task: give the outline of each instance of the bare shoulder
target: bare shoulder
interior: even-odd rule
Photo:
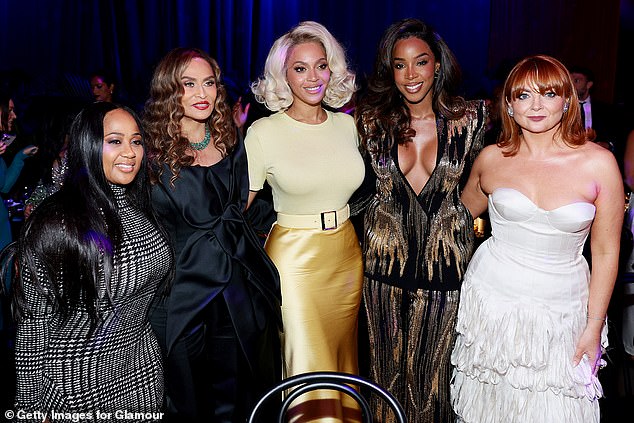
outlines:
[[[578,147],[579,159],[587,168],[595,170],[602,170],[611,169],[618,172],[618,165],[613,153],[601,146],[592,142],[586,142],[586,143]]]
[[[618,195],[623,193],[623,185],[622,176],[615,157],[613,153],[603,147],[592,142],[589,142],[579,147],[578,156],[574,164],[574,170],[577,180],[582,181],[591,181],[595,188],[597,194],[602,193],[601,198],[607,198],[614,203]]]
[[[475,162],[485,165],[499,160],[504,158],[503,150],[495,144],[489,145],[483,148],[477,157]]]

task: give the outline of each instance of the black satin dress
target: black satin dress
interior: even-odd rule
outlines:
[[[260,241],[243,214],[248,195],[248,183],[245,153],[241,140],[233,152],[211,167],[191,166],[182,169],[171,187],[169,167],[165,166],[161,182],[153,187],[152,201],[160,220],[170,236],[174,250],[176,267],[174,280],[168,296],[156,300],[150,319],[166,354],[167,420],[174,421],[236,422],[244,420],[263,391],[279,381],[281,370],[278,330],[281,321],[280,306],[279,274],[263,249]]]

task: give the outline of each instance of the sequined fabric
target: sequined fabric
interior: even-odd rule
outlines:
[[[404,408],[409,423],[453,422],[455,417],[449,405],[448,389],[452,373],[450,362],[450,353],[453,346],[459,294],[458,290],[447,292],[420,290],[412,292],[371,280],[365,279],[363,297],[368,313],[368,326],[370,342],[371,379],[395,395]],[[395,423],[394,415],[384,401],[372,396],[371,406],[377,423]]]
[[[68,169],[67,156],[65,155],[59,159],[59,164],[52,167],[51,172],[51,180],[48,184],[41,180],[39,181],[32,193],[25,203],[27,205],[32,205],[34,209],[46,198],[56,192],[62,187],[65,175]]]
[[[450,355],[455,340],[454,331],[458,306],[460,284],[472,252],[474,241],[473,218],[459,199],[473,163],[483,144],[485,117],[484,103],[480,101],[468,102],[465,115],[461,119],[451,120],[441,117],[437,119],[438,146],[435,169],[420,193],[414,192],[398,166],[398,146],[394,145],[387,153],[370,155],[370,166],[376,178],[375,191],[365,211],[363,247],[365,264],[365,279],[363,297],[367,314],[370,345],[370,377],[393,394],[404,407],[409,423],[452,422],[456,420],[449,401],[449,385],[451,374]],[[373,400],[372,407],[380,423],[393,422],[393,417],[380,402]],[[369,144],[369,151],[381,151],[382,140]]]
[[[372,154],[371,165],[376,177],[376,191],[366,210],[364,217],[364,251],[366,275],[389,284],[411,290],[419,288],[439,290],[457,290],[473,248],[473,219],[460,200],[460,194],[465,184],[475,157],[482,147],[485,115],[483,102],[469,102],[464,116],[458,120],[437,119],[438,141],[438,152],[435,169],[420,193],[415,193],[399,169],[396,143],[388,155]],[[380,150],[378,142],[369,142],[370,150]]]

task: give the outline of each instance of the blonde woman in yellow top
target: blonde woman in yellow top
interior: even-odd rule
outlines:
[[[284,328],[283,349],[285,377],[312,371],[339,371],[357,374],[357,319],[363,277],[361,251],[353,226],[348,219],[350,197],[364,179],[364,165],[358,149],[358,138],[353,118],[343,113],[335,113],[324,109],[323,104],[337,109],[349,101],[355,89],[354,74],[348,70],[343,49],[326,28],[316,22],[303,22],[278,39],[268,55],[263,76],[251,86],[256,98],[276,114],[256,121],[249,129],[245,141],[249,167],[251,201],[267,181],[271,187],[277,219],[264,247],[278,268],[281,277],[282,313]],[[299,405],[292,406],[293,421],[352,421],[360,419],[359,412],[346,395],[331,391],[302,395]]]

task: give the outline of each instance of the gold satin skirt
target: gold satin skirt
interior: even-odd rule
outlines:
[[[285,377],[313,371],[335,371],[358,374],[358,348],[357,341],[358,317],[363,279],[363,268],[360,246],[352,224],[347,221],[337,228],[332,230],[286,228],[274,223],[265,245],[265,249],[278,269],[281,278],[282,310],[284,333],[282,339]],[[360,413],[355,401],[345,394],[335,391],[314,391],[301,396],[290,408],[291,422],[351,422],[360,421]]]

